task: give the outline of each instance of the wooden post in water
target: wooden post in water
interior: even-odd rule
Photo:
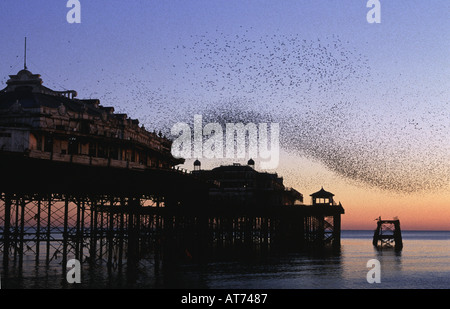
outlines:
[[[333,216],[333,249],[340,249],[341,237],[341,215],[339,214],[337,214]]]
[[[401,230],[400,225],[400,221],[398,220],[396,220],[394,224],[395,226],[394,236],[395,242],[395,248],[397,251],[402,250],[403,246]]]

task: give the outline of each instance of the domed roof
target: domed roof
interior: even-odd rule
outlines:
[[[247,164],[250,165],[255,165],[255,161],[254,160],[250,158],[250,161],[249,159]]]
[[[15,75],[9,75],[10,79],[6,82],[8,86],[21,85],[42,85],[43,82],[39,74],[34,74],[30,72],[30,71],[26,69],[22,69]]]
[[[201,163],[198,159],[194,161],[194,166],[200,166],[201,164]]]
[[[310,195],[311,196],[317,198],[326,198],[334,196],[334,194],[330,192],[324,190],[322,186],[321,190],[318,191]]]

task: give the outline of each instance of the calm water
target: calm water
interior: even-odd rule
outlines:
[[[317,256],[309,254],[277,254],[237,261],[229,260],[210,262],[201,264],[189,262],[170,264],[157,261],[151,257],[139,263],[137,272],[130,281],[125,268],[121,273],[116,269],[108,271],[105,265],[97,265],[94,270],[85,263],[82,267],[82,281],[78,288],[160,288],[253,289],[316,289],[325,288],[329,289],[356,288],[401,289],[450,288],[450,231],[402,231],[404,248],[399,254],[391,250],[376,251],[372,245],[372,231],[342,231],[342,250],[338,255]],[[57,288],[74,287],[67,284],[61,270],[61,265],[56,262],[49,266],[42,262],[37,266],[33,257],[25,256],[22,269],[11,263],[6,274],[2,264],[0,268],[2,288]],[[381,283],[368,284],[366,277],[369,270],[366,265],[370,259],[379,259],[381,267]]]

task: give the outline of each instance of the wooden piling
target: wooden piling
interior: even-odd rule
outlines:
[[[402,250],[403,246],[402,235],[401,233],[400,222],[398,219],[390,220],[382,220],[381,217],[377,219],[377,227],[374,232],[373,241],[374,246],[380,249],[393,247],[397,251]]]

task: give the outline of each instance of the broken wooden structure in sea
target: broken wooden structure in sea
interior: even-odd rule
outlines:
[[[377,220],[377,226],[374,232],[373,241],[373,246],[379,249],[388,248],[393,248],[397,251],[401,251],[403,248],[403,243],[401,230],[400,225],[400,221],[397,217],[391,220],[382,220],[380,216]]]

